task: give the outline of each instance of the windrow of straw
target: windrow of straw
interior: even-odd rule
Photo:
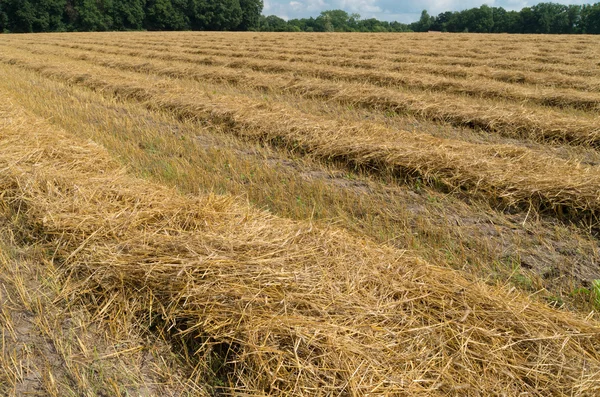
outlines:
[[[528,139],[540,142],[552,142],[567,143],[572,145],[595,146],[600,145],[600,124],[597,117],[592,116],[585,118],[545,108],[529,108],[516,104],[483,103],[474,98],[460,97],[438,93],[416,92],[404,92],[393,89],[379,88],[357,83],[343,83],[327,82],[317,79],[304,79],[297,77],[290,81],[290,77],[247,72],[235,75],[218,67],[199,67],[195,68],[167,64],[155,66],[143,58],[134,63],[118,62],[114,56],[111,61],[98,61],[108,67],[139,72],[150,72],[180,78],[221,83],[225,81],[244,87],[261,90],[274,90],[323,101],[332,101],[337,103],[402,114],[412,114],[426,119],[451,123],[455,125],[477,128],[513,138]],[[88,54],[78,54],[73,59],[88,61]],[[51,54],[34,48],[29,51]],[[213,60],[209,59],[205,63],[213,64]]]
[[[164,44],[147,46],[135,44],[117,43],[98,43],[94,42],[87,45],[80,43],[62,43],[53,42],[57,46],[118,55],[123,54],[142,56],[141,50],[145,50],[145,56],[152,58],[168,59],[184,61],[191,58],[184,55],[226,58],[213,60],[226,65],[228,58],[237,58],[270,61],[256,64],[264,67],[274,61],[291,63],[293,67],[298,65],[315,65],[329,66],[332,72],[337,71],[331,68],[337,68],[340,73],[349,73],[348,68],[356,73],[364,72],[368,70],[382,74],[388,74],[396,72],[411,72],[411,75],[434,74],[438,71],[448,67],[437,63],[437,59],[433,60],[420,56],[408,56],[396,57],[385,54],[372,55],[372,61],[365,61],[352,52],[341,53],[334,51],[322,53],[300,55],[292,49],[288,50],[289,55],[285,54],[285,50],[280,49],[258,48],[249,47],[247,50],[211,45],[206,48],[194,49],[182,48],[177,45]],[[472,67],[464,68],[459,62],[457,66],[463,74],[468,70],[485,69],[478,73],[470,73],[471,77],[487,80],[489,86],[494,73],[502,73],[508,71],[531,74],[531,68],[535,68],[543,63],[525,62],[520,70],[515,70],[516,65],[512,64],[510,68],[500,67],[505,65],[507,59],[502,59],[498,69],[492,68],[490,63],[496,61],[488,58],[481,66],[471,65],[464,65]],[[568,75],[555,77],[549,82],[533,79],[532,83],[537,85],[542,81],[542,86],[550,83],[552,87],[557,88],[555,81],[568,80],[560,86],[569,89],[574,88],[568,85],[574,78],[579,86],[587,87],[588,91],[594,91],[594,87],[598,87],[598,78],[592,78],[593,72],[585,73],[580,67],[576,70],[587,75],[587,80]],[[501,96],[503,86],[499,85],[495,91],[493,86],[488,88]],[[454,74],[448,72],[443,75],[450,77],[458,77]],[[516,81],[497,79],[501,82],[512,83]],[[408,84],[397,80],[394,84]],[[467,62],[473,62],[473,58],[468,58]],[[534,96],[534,91],[526,97]],[[39,45],[39,42],[32,42],[33,45]],[[167,53],[173,58],[166,58]],[[571,95],[577,95],[575,90]],[[507,89],[512,85],[506,85]]]
[[[248,40],[250,36],[242,36],[235,38],[213,40],[211,36],[192,39],[187,35],[171,41],[167,35],[161,42],[132,40],[126,37],[119,41],[77,40],[76,45],[88,44],[105,47],[118,47],[124,49],[137,49],[142,48],[160,51],[174,51],[199,55],[221,55],[223,51],[235,49],[237,56],[299,62],[313,60],[317,62],[333,63],[338,66],[376,70],[392,70],[407,63],[414,63],[422,65],[434,65],[447,64],[451,65],[495,67],[502,70],[510,69],[528,73],[534,68],[541,68],[573,76],[598,76],[592,43],[586,43],[582,52],[585,56],[578,58],[577,54],[566,57],[549,57],[545,54],[535,55],[535,49],[522,46],[506,55],[499,50],[481,51],[482,47],[490,47],[490,41],[480,42],[474,50],[458,48],[452,53],[448,52],[448,41],[438,44],[439,50],[432,51],[434,43],[429,43],[424,39],[418,44],[426,49],[422,51],[414,51],[414,43],[409,43],[412,47],[403,48],[403,42],[388,43],[379,37],[380,46],[373,42],[364,42],[359,38],[351,42],[341,41],[337,38],[332,39],[323,38],[326,45],[294,40],[269,44],[267,40]],[[66,42],[52,38],[49,42],[74,45],[71,41]],[[554,47],[552,53],[564,53],[565,51]],[[456,41],[452,41],[452,46],[456,47]],[[364,50],[369,46],[369,51]]]
[[[291,62],[274,60],[258,60],[242,56],[238,59],[238,52],[217,51],[207,63],[229,68],[279,74],[288,74],[334,81],[342,81],[371,84],[383,87],[405,87],[411,89],[442,92],[452,94],[467,95],[479,98],[501,99],[561,108],[568,107],[591,111],[600,110],[600,93],[581,92],[571,89],[563,90],[555,88],[532,88],[475,77],[467,80],[433,75],[421,72],[406,74],[381,71],[349,70],[343,67],[337,67],[330,62],[308,58]],[[204,59],[191,56],[181,56],[179,52],[151,51],[138,51],[135,56],[151,59],[174,60],[195,64],[204,62]],[[100,52],[123,56],[131,56],[132,51],[100,48]],[[99,48],[65,44],[66,47],[85,50],[94,53]],[[103,64],[103,59],[90,59]]]
[[[442,66],[454,66],[467,68],[480,67],[490,67],[496,70],[509,70],[523,72],[550,73],[554,73],[566,76],[597,79],[600,75],[597,70],[593,68],[569,67],[546,63],[541,60],[539,62],[531,61],[514,61],[503,59],[492,60],[486,59],[479,60],[469,59],[447,56],[440,56],[435,58],[404,56],[400,56],[394,60],[400,64],[407,62],[419,62],[430,63]]]
[[[433,59],[426,56],[410,54],[404,52],[394,55],[396,51],[376,52],[356,57],[357,51],[365,53],[362,49],[347,51],[332,50],[328,47],[327,51],[315,50],[307,50],[298,43],[291,44],[289,49],[282,48],[280,44],[270,47],[261,40],[261,47],[253,42],[246,46],[248,54],[251,58],[256,58],[291,61],[293,62],[319,60],[325,58],[346,59],[338,65],[351,68],[360,67],[373,70],[402,71],[411,65],[427,67],[470,69],[477,68],[484,68],[502,72],[508,71],[526,73],[530,73],[534,70],[542,74],[552,73],[565,78],[592,78],[592,82],[588,83],[593,85],[594,77],[599,75],[594,64],[591,68],[586,69],[579,63],[575,66],[559,66],[542,61],[508,60],[504,57],[496,58],[492,56],[482,59],[465,58],[460,56],[449,56],[447,52],[436,55]],[[160,51],[181,51],[196,55],[222,54],[225,49],[233,49],[232,44],[220,40],[218,44],[192,45],[183,47],[181,42],[172,42],[148,45],[144,43],[135,43],[127,44],[127,40],[117,42],[77,41],[77,44],[54,39],[46,42],[62,45],[84,48],[82,44],[91,44],[102,48],[117,47],[126,50],[152,49]],[[239,58],[244,57],[245,52],[241,48],[244,44],[236,41],[235,52],[235,57]],[[372,64],[364,63],[356,63],[362,59],[371,59],[377,62]],[[332,43],[331,47],[339,47],[341,43]],[[30,41],[26,44],[39,44],[39,41],[35,42]],[[416,72],[420,73],[424,71],[417,68]],[[210,50],[208,54],[204,49]]]
[[[293,150],[328,160],[337,160],[357,166],[418,178],[448,191],[463,191],[468,195],[481,198],[505,205],[513,205],[546,211],[575,220],[586,216],[586,222],[594,221],[600,210],[600,191],[596,182],[600,176],[600,171],[594,167],[586,167],[543,155],[527,149],[503,145],[480,145],[407,132],[393,131],[379,125],[370,123],[350,123],[339,121],[325,121],[302,113],[289,107],[241,97],[201,93],[190,89],[189,84],[179,88],[166,81],[154,81],[155,87],[148,87],[148,79],[139,79],[134,73],[120,76],[112,73],[102,75],[101,67],[81,74],[74,65],[62,65],[58,68],[45,64],[22,60],[14,61],[20,66],[39,71],[43,75],[89,87],[105,94],[140,102],[150,109],[168,112],[178,117],[221,126],[228,132],[247,138],[283,145]]]
[[[431,58],[437,58],[441,56],[478,60],[493,60],[500,59],[538,63],[542,61],[556,65],[587,67],[594,69],[594,60],[598,52],[596,46],[597,40],[590,36],[578,41],[568,39],[560,42],[552,42],[546,38],[544,42],[532,41],[521,35],[518,40],[508,36],[506,40],[493,40],[494,36],[468,37],[467,41],[461,41],[460,36],[454,35],[434,39],[421,35],[386,36],[382,35],[355,35],[352,39],[338,35],[313,35],[306,37],[295,35],[288,37],[277,35],[262,34],[258,45],[257,35],[232,35],[220,37],[211,33],[189,34],[164,34],[159,38],[149,35],[128,35],[119,39],[117,45],[136,45],[162,47],[167,43],[179,48],[211,49],[218,50],[229,47],[243,48],[256,48],[259,52],[268,51],[282,54],[331,56],[334,54],[343,58],[356,59],[372,59],[376,58],[387,59],[391,55],[408,55]],[[84,36],[78,41],[82,43],[99,44],[106,43],[97,38]],[[357,56],[357,50],[365,50],[361,53],[368,56]],[[568,54],[568,57],[556,54]]]
[[[0,105],[0,203],[20,208],[20,235],[49,252],[67,283],[65,299],[86,304],[89,310],[105,320],[127,308],[132,317],[173,341],[184,339],[200,382],[211,369],[226,393],[250,395],[370,395],[477,396],[481,395],[592,396],[600,392],[600,329],[596,323],[535,303],[521,294],[465,280],[456,272],[434,267],[401,252],[337,231],[281,219],[248,207],[226,197],[186,197],[164,187],[129,177],[96,144],[77,141],[4,101]]]

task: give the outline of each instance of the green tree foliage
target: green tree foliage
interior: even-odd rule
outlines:
[[[240,7],[242,12],[241,21],[237,27],[237,30],[244,31],[253,30],[257,30],[259,26],[259,22],[262,10],[264,5],[262,0],[239,0]]]
[[[352,16],[346,12],[342,10],[330,10],[326,11],[323,11],[320,15],[316,20],[317,24],[322,28],[318,30],[333,32],[333,31],[344,32],[350,31],[356,27],[356,15]],[[358,15],[358,20],[360,17]]]
[[[113,0],[112,16],[113,24],[112,29],[117,30],[139,30],[143,28],[144,20],[146,15],[145,10],[146,4],[146,0],[139,0],[121,1]]]
[[[258,30],[264,0],[0,0],[0,32],[88,31],[127,30],[191,30]]]
[[[523,19],[523,33],[571,33],[574,26],[569,26],[569,7],[564,5],[552,3],[541,3],[532,7],[523,9],[521,12]]]
[[[521,33],[522,28],[521,25],[521,16],[519,12],[513,11],[507,11],[501,7],[492,7],[493,25],[492,33]]]
[[[420,17],[419,21],[416,22],[411,24],[410,26],[413,31],[420,32],[424,32],[428,31],[435,22],[435,18],[431,17],[427,11],[428,10],[423,10]]]
[[[34,32],[57,31],[64,31],[66,27],[63,21],[63,16],[66,6],[66,0],[0,0],[0,31],[6,31],[24,33]]]
[[[581,11],[580,15],[581,21],[581,33],[592,34],[600,34],[600,3],[597,3],[593,5],[583,5]]]
[[[359,14],[350,14],[342,10],[329,10],[323,12],[316,18],[293,19],[288,21],[273,15],[261,18],[259,30],[264,31],[313,32],[398,32],[409,31],[408,25],[397,22],[380,21],[374,18],[362,20]]]
[[[486,5],[458,12],[446,12],[436,16],[431,29],[452,32],[508,33],[535,33],[558,34],[587,33],[599,33],[593,27],[600,24],[600,15],[591,11],[600,8],[600,2],[593,5],[565,5],[554,3],[540,3],[534,6],[523,8],[520,12],[514,11],[507,11],[500,7],[490,7]]]
[[[411,31],[424,32],[429,30],[449,32],[498,33],[540,33],[563,34],[579,33],[600,34],[600,3],[589,5],[564,5],[553,3],[540,3],[534,6],[525,8],[520,11],[508,11],[500,7],[491,7],[487,5],[458,12],[443,12],[436,17],[432,16],[424,9],[419,20],[408,25],[402,23],[381,21],[373,18],[361,20],[357,14],[350,15],[342,10],[331,10],[322,12],[317,18],[294,19],[287,22],[275,16],[261,17],[260,30],[267,31],[284,31],[327,32],[331,31],[342,32],[350,31],[373,32],[396,32]]]
[[[210,1],[205,1],[205,7],[201,9],[197,16],[200,18],[204,16],[204,30],[234,30],[239,26],[242,21],[242,11],[239,0],[220,0],[218,1],[212,0]]]
[[[73,22],[74,29],[78,31],[103,31],[112,30],[113,22],[111,15],[113,6],[113,0],[76,0],[74,3],[75,14],[77,17]]]
[[[174,30],[185,30],[190,29],[190,21],[185,11],[188,4],[185,0],[148,0],[147,4],[146,17],[144,23],[144,27],[149,30],[155,31]]]
[[[288,23],[283,19],[274,15],[268,16],[261,16],[259,23],[259,30],[263,31],[272,32],[282,32],[289,31]]]

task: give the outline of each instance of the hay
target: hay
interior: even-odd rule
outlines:
[[[105,319],[128,306],[132,317],[167,335],[186,336],[198,373],[207,372],[215,355],[222,360],[217,375],[225,381],[224,392],[251,395],[467,395],[596,395],[600,390],[600,329],[596,323],[537,304],[514,290],[498,289],[464,279],[459,273],[431,266],[410,255],[336,230],[318,228],[303,222],[292,222],[250,208],[229,197],[191,197],[126,175],[98,145],[77,141],[5,101],[0,106],[0,201],[21,208],[22,236],[43,246],[59,265],[69,287],[64,297],[72,302],[81,302]]]
[[[247,138],[274,143],[330,161],[337,160],[373,170],[381,170],[419,179],[439,188],[485,199],[500,206],[517,206],[527,210],[531,208],[594,225],[600,212],[599,171],[594,167],[588,167],[544,155],[528,149],[505,145],[481,145],[401,131],[394,131],[375,124],[324,121],[316,117],[307,115],[285,106],[265,103],[259,100],[198,92],[178,85],[169,80],[155,82],[155,87],[149,87],[146,79],[131,74],[123,76],[107,73],[102,74],[96,68],[93,75],[70,65],[66,67],[20,59],[13,60],[20,66],[38,71],[47,76],[89,87],[108,95],[141,102],[150,109],[168,112],[183,119],[193,119],[225,128],[227,132]],[[355,96],[364,101],[371,101],[368,97],[347,92],[344,84],[330,96]],[[314,83],[314,91],[320,93],[327,88]],[[496,115],[482,112],[479,117],[491,119]],[[454,106],[448,103],[438,107],[445,109]],[[10,63],[12,58],[1,58]],[[421,104],[425,107],[439,105]],[[310,92],[305,95],[321,95]],[[197,101],[201,94],[202,102]]]
[[[119,62],[112,58],[108,61],[99,61],[102,65],[115,69],[133,70],[201,81],[224,82],[262,91],[278,91],[311,99],[361,107],[378,111],[415,115],[423,118],[496,133],[509,138],[526,139],[535,141],[597,147],[600,143],[600,128],[596,116],[584,117],[541,107],[528,108],[516,103],[495,102],[482,104],[481,99],[454,95],[450,93],[404,92],[389,88],[380,88],[353,82],[336,83],[322,80],[339,79],[333,71],[323,70],[316,79],[294,78],[291,82],[289,76],[273,76],[248,72],[235,74],[220,67],[208,68],[204,73],[195,68],[169,66],[154,66],[146,61],[134,63]],[[594,110],[598,105],[598,96],[578,92],[572,97],[573,89],[566,92],[551,90],[540,97],[531,92],[515,96],[509,93],[502,95],[515,101],[535,97],[534,102],[560,107],[574,106]],[[253,69],[271,73],[293,72],[295,67],[268,63]],[[126,52],[103,50],[110,55],[119,54],[150,59],[154,56],[141,51]],[[501,91],[488,90],[489,82],[483,82],[484,88],[471,88],[480,91],[479,96],[493,98]],[[212,57],[195,59],[193,63],[204,66],[221,64]],[[172,61],[190,59],[172,54],[158,53],[153,57]],[[250,61],[244,60],[223,65],[239,68],[246,67],[253,68]],[[79,59],[87,60],[87,54],[74,56]],[[423,83],[420,88],[431,88],[431,84]],[[457,94],[466,92],[459,87]],[[45,65],[45,60],[38,66]]]
[[[356,64],[356,60],[352,58],[341,61],[329,54],[320,54],[314,57],[298,57],[281,59],[281,51],[269,51],[258,60],[256,51],[225,50],[221,48],[214,50],[184,50],[175,49],[170,46],[150,46],[141,51],[139,45],[131,45],[97,44],[93,46],[77,44],[66,44],[56,43],[61,47],[82,50],[88,53],[98,53],[120,56],[132,56],[154,60],[173,61],[219,67],[244,70],[277,74],[288,74],[326,80],[367,83],[383,87],[402,87],[419,90],[434,91],[484,98],[530,103],[551,107],[580,109],[594,112],[600,109],[600,96],[591,88],[591,92],[581,92],[568,87],[562,90],[554,84],[551,76],[533,80],[536,84],[540,81],[553,86],[543,89],[511,84],[510,77],[506,77],[506,72],[496,72],[499,82],[493,81],[495,73],[487,68],[482,72],[457,79],[448,71],[442,78],[438,76],[443,69],[434,64],[412,63],[413,67],[409,68],[378,60],[377,64]],[[177,72],[176,77],[196,78],[202,81],[202,76],[191,67]],[[106,62],[101,58],[89,59],[96,64],[115,67],[115,57],[111,57],[110,61]],[[165,66],[148,65],[152,72],[164,70]],[[585,87],[595,87],[599,84],[589,80],[585,81]],[[526,81],[525,77],[521,74],[517,81]],[[210,58],[186,55],[188,54],[210,56]],[[119,67],[132,69],[132,65]],[[247,80],[255,80],[245,76]]]
[[[307,37],[292,35],[286,40],[280,34],[275,42],[269,41],[264,33],[259,41],[255,40],[249,35],[221,37],[217,35],[188,33],[178,35],[168,34],[140,35],[120,35],[118,42],[99,39],[100,35],[79,37],[76,44],[55,35],[43,41],[61,46],[101,52],[115,47],[132,50],[150,49],[163,53],[155,56],[163,56],[165,51],[170,53],[210,56],[227,54],[232,57],[328,64],[356,68],[392,71],[396,68],[411,65],[413,73],[429,72],[431,67],[463,67],[472,72],[479,68],[528,73],[533,69],[548,73],[556,73],[565,77],[578,77],[597,78],[599,74],[593,60],[598,57],[597,42],[593,36],[587,36],[574,52],[571,38],[560,44],[544,41],[543,50],[568,55],[559,57],[540,57],[534,53],[541,51],[522,34],[517,40],[507,37],[507,41],[514,45],[506,51],[502,40],[494,40],[494,36],[482,35],[468,47],[458,46],[457,35],[449,35],[444,40],[432,42],[425,37],[417,35],[415,40],[404,40],[382,35],[374,35],[377,39],[363,35],[355,35],[350,42],[342,43],[342,36],[326,35],[314,41],[314,35]],[[40,41],[30,41],[27,43],[37,45]],[[235,51],[228,51],[232,46],[235,41]],[[372,62],[360,61],[366,59]],[[488,47],[488,51],[481,50]]]

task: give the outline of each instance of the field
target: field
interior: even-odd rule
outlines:
[[[596,396],[600,390],[600,36],[399,34],[139,33],[0,35],[0,395],[79,396],[198,395],[475,396]]]

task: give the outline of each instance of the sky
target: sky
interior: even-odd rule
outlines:
[[[502,7],[508,10],[517,10],[534,5],[543,1],[519,0],[408,0],[404,1],[384,0],[264,0],[263,15],[276,15],[284,19],[302,18],[311,16],[315,17],[319,15],[321,11],[336,9],[342,9],[350,13],[359,13],[363,19],[376,18],[380,20],[397,21],[407,23],[418,20],[423,9],[427,9],[430,14],[435,16],[444,11],[456,11],[480,6],[484,4],[496,7]],[[599,0],[545,0],[545,2],[552,2],[566,4],[577,4],[594,3]]]

